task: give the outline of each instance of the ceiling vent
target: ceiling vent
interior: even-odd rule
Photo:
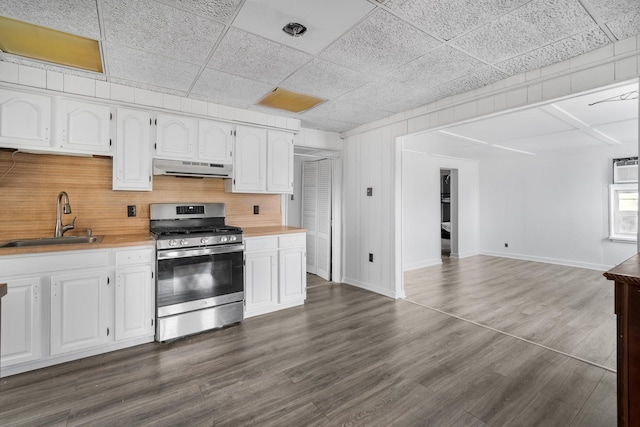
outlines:
[[[298,23],[294,23],[292,22],[284,26],[282,30],[287,34],[293,37],[299,37],[306,33],[307,29],[304,25]]]

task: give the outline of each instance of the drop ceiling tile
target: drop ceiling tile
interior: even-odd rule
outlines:
[[[381,111],[356,105],[343,103],[338,101],[328,101],[301,114],[301,118],[320,118],[338,121],[343,121],[352,123],[363,124],[379,120],[394,114],[390,112]]]
[[[242,0],[201,0],[197,1],[189,0],[158,0],[161,2],[187,11],[213,20],[225,24],[229,23],[235,15],[239,5],[242,3]]]
[[[392,10],[431,34],[434,34],[445,40],[449,40],[463,33],[488,22],[526,3],[529,0],[476,0],[472,1],[464,0],[389,0],[385,5]]]
[[[596,15],[602,19],[618,40],[622,40],[640,33],[640,2],[637,0],[590,0],[590,3],[593,7]]]
[[[440,94],[436,90],[419,86],[409,86],[394,82],[375,81],[367,84],[337,98],[341,102],[358,105],[382,111],[397,113],[419,107],[423,106],[440,98]]]
[[[355,25],[376,7],[366,0],[269,0],[246,0],[237,16],[233,22],[234,27],[305,52],[315,55]],[[301,37],[292,37],[283,32],[282,28],[289,22],[301,23],[308,28],[307,32]]]
[[[108,50],[110,76],[115,79],[120,79],[183,92],[187,91],[193,82],[200,68],[199,66],[185,62],[113,44]]]
[[[481,67],[485,67],[485,64],[460,51],[449,46],[444,45],[427,53],[423,56],[389,73],[386,77],[397,82],[407,84],[421,85],[425,87],[434,87],[445,82],[453,80]]]
[[[301,127],[309,129],[315,129],[333,132],[339,132],[337,133],[345,132],[358,126],[358,124],[354,123],[350,123],[346,122],[319,118],[310,118],[308,117],[301,120]]]
[[[371,78],[367,75],[345,67],[318,59],[316,59],[311,62],[300,69],[283,81],[280,86],[286,89],[294,91],[324,98],[333,98],[339,96],[364,84]]]
[[[566,60],[598,48],[611,42],[600,28],[594,28],[587,31],[558,41],[526,53],[496,64],[496,66],[505,71],[506,74],[512,75],[532,70]]]
[[[436,88],[442,97],[445,97],[467,92],[473,90],[483,87],[507,77],[506,74],[490,66],[483,65],[477,68],[473,71],[461,77],[438,86]]]
[[[2,0],[0,4],[0,15],[46,27],[98,40],[100,35],[98,16],[95,0],[78,0],[74,1],[56,0]]]
[[[116,44],[146,51],[152,54],[157,54],[196,64],[203,64],[215,42],[224,29],[224,25],[191,13],[150,0],[138,1],[102,0],[102,12],[104,16],[104,22],[106,38],[109,44]]]
[[[364,73],[381,74],[398,67],[424,54],[439,44],[435,39],[380,8],[363,22],[335,42],[319,55],[320,58]]]
[[[631,144],[636,145],[638,141],[638,119],[636,118],[629,120],[595,126],[593,129],[603,133],[624,145]]]
[[[289,75],[312,59],[311,55],[299,51],[238,29],[231,28],[225,36],[206,67],[227,73],[238,75],[250,79],[276,85]]]
[[[453,41],[453,44],[478,58],[490,63],[500,62],[512,57],[520,55],[560,39],[583,32],[597,27],[594,21],[577,0],[568,0],[560,2],[556,0],[534,0],[524,6]]]
[[[211,69],[205,69],[197,81],[191,92],[192,97],[198,99],[202,97],[210,102],[242,108],[246,108],[255,103],[265,95],[273,90],[273,86],[252,80]]]

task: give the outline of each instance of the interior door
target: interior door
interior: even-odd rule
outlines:
[[[303,163],[303,200],[302,227],[307,230],[307,273],[316,274],[326,280],[331,280],[331,221],[332,173],[331,158],[317,161]]]

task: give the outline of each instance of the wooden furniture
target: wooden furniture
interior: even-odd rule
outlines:
[[[615,281],[615,311],[617,318],[617,391],[618,413],[618,426],[633,426],[640,425],[640,253],[603,274],[607,279]]]
[[[0,322],[1,320],[1,300],[7,293],[7,284],[5,283],[0,283]],[[1,321],[0,323],[0,332],[1,330]],[[0,336],[0,343],[1,341],[1,334]],[[1,350],[0,352],[1,354]]]

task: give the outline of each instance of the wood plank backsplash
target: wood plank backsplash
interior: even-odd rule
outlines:
[[[149,233],[149,203],[175,203],[225,202],[227,212],[227,224],[245,227],[281,225],[281,195],[237,194],[225,193],[223,179],[208,178],[202,179],[165,176],[154,176],[153,192],[112,191],[112,159],[108,157],[83,157],[36,154],[16,152],[12,159],[13,150],[0,149],[0,176],[6,175],[0,182],[0,240],[53,236],[56,218],[56,202],[59,191],[66,191],[69,195],[72,214],[63,216],[63,223],[68,224],[77,215],[76,228],[66,235],[85,234],[88,227],[97,235],[113,235]],[[127,217],[127,205],[137,205],[137,217]],[[253,215],[253,205],[260,205],[260,214]]]

